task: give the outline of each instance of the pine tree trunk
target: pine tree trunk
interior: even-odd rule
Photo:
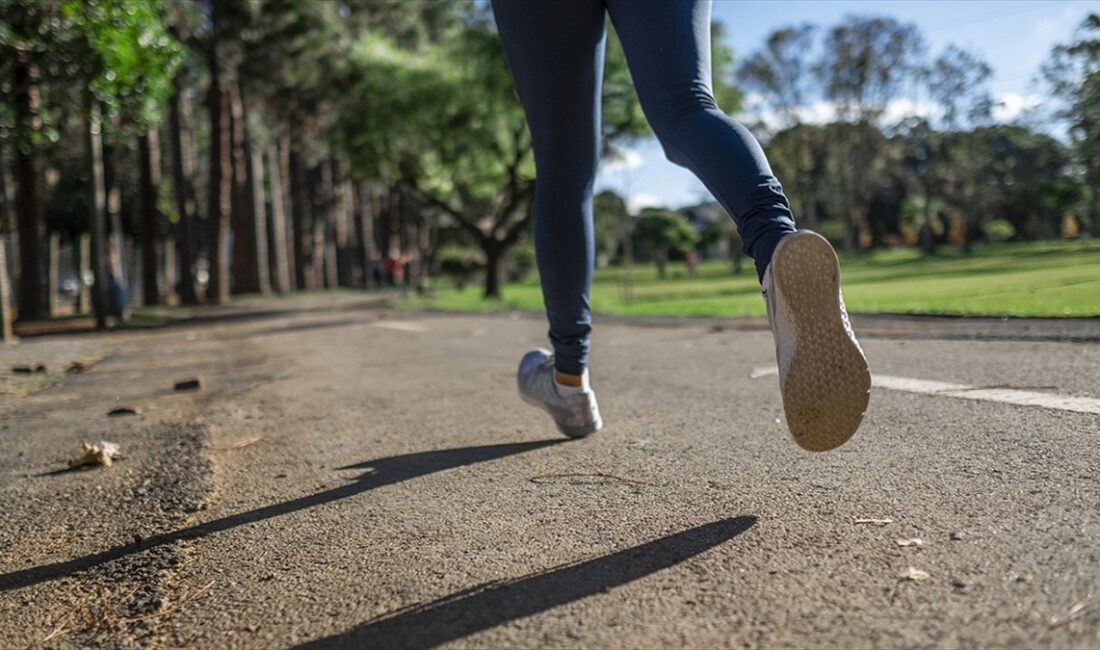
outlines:
[[[141,246],[143,293],[143,303],[148,306],[161,304],[161,294],[158,281],[159,267],[157,248],[161,221],[157,204],[160,181],[160,165],[159,138],[156,128],[151,128],[147,133],[139,138],[141,173],[141,200],[142,222]]]
[[[258,145],[254,141],[248,140],[246,150],[249,161],[249,179],[251,190],[251,202],[253,210],[253,233],[255,268],[257,283],[257,290],[265,296],[272,293],[269,257],[268,226],[264,180],[264,156]]]
[[[411,202],[408,194],[400,191],[396,194],[397,202],[396,208],[397,224],[397,233],[398,248],[403,268],[403,294],[407,291],[411,278],[409,259],[408,254],[412,247],[410,232],[410,219],[409,210]]]
[[[175,200],[178,214],[177,238],[180,274],[179,295],[182,304],[190,305],[198,302],[194,273],[196,208],[193,187],[194,165],[190,109],[182,75],[177,75],[174,82],[175,92],[170,101],[169,123],[173,152],[172,170]]]
[[[417,293],[424,294],[428,288],[427,280],[432,270],[433,252],[438,249],[435,242],[437,233],[431,222],[421,214],[419,217],[417,237],[417,260],[418,264],[416,282]]]
[[[9,175],[9,166],[0,164],[0,232],[13,232],[17,227],[17,223],[13,185]],[[0,161],[7,161],[4,144],[0,141]]]
[[[91,300],[97,329],[107,328],[107,314],[109,305],[106,236],[106,205],[100,109],[90,90],[85,90],[86,143],[86,161],[90,188],[88,201],[91,236],[90,256],[93,281],[91,295]]]
[[[290,137],[289,161],[291,208],[295,286],[298,290],[309,288],[307,281],[309,262],[307,256],[306,239],[311,220],[309,210],[304,165],[300,151],[296,142],[296,133]]]
[[[325,272],[326,244],[326,223],[322,220],[315,217],[311,239],[312,245],[310,257],[311,265],[309,275],[309,285],[311,289],[318,290],[325,288],[328,280]]]
[[[0,343],[9,343],[14,341],[14,335],[12,325],[12,314],[7,262],[6,257],[7,243],[4,236],[0,236]]]
[[[315,289],[332,288],[336,286],[335,259],[334,250],[329,251],[333,228],[333,187],[332,168],[328,160],[323,160],[314,171],[317,179],[312,185],[313,203],[314,207],[312,273]]]
[[[334,237],[336,249],[338,285],[342,287],[349,287],[354,285],[353,278],[353,261],[354,251],[351,245],[352,233],[352,212],[353,200],[352,181],[342,173],[336,173],[335,188],[336,193],[335,210]]]
[[[162,258],[161,270],[164,280],[164,292],[161,298],[163,304],[172,305],[178,304],[178,297],[175,287],[175,279],[177,270],[175,237],[168,235],[162,241],[162,248],[161,246]]]
[[[230,157],[232,169],[231,229],[233,234],[232,275],[232,294],[259,292],[258,261],[256,257],[256,226],[250,175],[250,162],[247,152],[248,144],[245,111],[239,81],[235,79],[226,84],[230,109],[230,136],[231,146]]]
[[[358,206],[357,217],[361,270],[363,277],[363,286],[368,288],[375,285],[374,270],[374,262],[377,255],[374,238],[374,219],[375,211],[371,193],[363,181],[355,185],[356,205]]]
[[[484,298],[499,299],[502,297],[501,288],[503,271],[504,251],[494,242],[482,242],[482,248],[486,258]]]
[[[47,274],[47,306],[49,317],[58,316],[59,300],[58,292],[60,279],[60,232],[50,232],[48,239]]]
[[[121,214],[121,190],[117,168],[116,156],[118,144],[108,141],[103,147],[103,159],[104,181],[106,192],[106,212],[109,228],[107,260],[108,294],[108,313],[116,316],[125,321],[128,317],[129,293],[129,280],[125,238],[122,227]],[[112,293],[110,283],[112,278],[117,285],[118,291]]]
[[[280,138],[278,144],[279,167],[283,190],[283,203],[285,220],[286,238],[283,244],[288,255],[287,264],[291,281],[288,291],[293,291],[297,286],[295,279],[297,275],[295,255],[296,248],[295,239],[295,228],[293,216],[293,203],[291,191],[292,178],[290,161],[291,139],[289,134],[283,134]]]
[[[38,75],[37,67],[21,52],[13,67],[13,79],[14,119],[16,142],[15,164],[18,193],[17,206],[17,217],[19,237],[19,258],[20,270],[18,290],[18,305],[19,319],[26,321],[44,318],[42,283],[41,252],[42,225],[38,192],[39,171],[37,145],[33,142],[35,135],[40,129]]]
[[[207,294],[208,303],[223,304],[229,302],[230,290],[229,247],[232,186],[232,169],[228,95],[220,70],[217,47],[214,43],[209,54],[210,88],[208,99],[210,126],[210,178],[208,190],[209,200],[208,220],[210,230],[208,251],[210,275],[210,282]],[[219,27],[220,2],[213,2],[211,30],[217,35]]]
[[[353,258],[354,252],[351,245],[352,233],[352,219],[351,215],[353,203],[351,181],[344,169],[334,157],[329,157],[329,163],[332,167],[332,236],[335,246],[335,257],[337,257],[337,285],[343,287],[353,286],[352,277]]]
[[[271,208],[271,246],[273,265],[273,282],[275,290],[282,295],[288,295],[293,289],[291,282],[292,276],[289,263],[286,216],[286,198],[283,186],[283,167],[278,146],[273,144],[267,149],[267,165],[270,184]]]
[[[334,235],[325,238],[324,249],[325,258],[324,256],[325,288],[328,289],[338,288],[339,284],[338,253]]]
[[[78,241],[78,261],[77,265],[78,287],[77,312],[83,314],[91,311],[91,288],[86,280],[91,276],[92,264],[91,252],[92,248],[90,233],[80,233]]]

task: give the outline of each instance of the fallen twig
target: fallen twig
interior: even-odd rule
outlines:
[[[1067,615],[1064,618],[1052,617],[1048,625],[1049,629],[1054,629],[1070,622],[1077,618],[1087,609],[1088,605],[1086,602],[1080,602],[1071,607]]]
[[[181,598],[173,605],[161,609],[157,611],[136,616],[123,618],[119,620],[120,623],[129,624],[143,620],[166,616],[180,609],[187,603],[201,595],[212,587],[215,581],[211,580],[207,584],[193,592]]]
[[[250,438],[238,441],[234,443],[218,449],[219,451],[234,450],[246,447],[256,443],[263,439],[263,435],[257,435]]]
[[[69,627],[69,623],[74,614],[83,610],[85,623],[82,629],[90,629],[108,627],[113,624],[110,613],[111,592],[105,589],[98,594],[101,603],[98,620],[93,609],[87,604],[87,600],[77,602],[60,618],[57,627],[40,641],[44,643],[62,634],[75,630],[77,626]],[[142,585],[137,585],[127,595],[120,599],[123,604],[134,595]]]
[[[641,485],[653,487],[660,487],[659,485],[649,482],[629,478],[601,472],[593,472],[589,473],[568,473],[548,474],[531,477],[528,481],[539,484],[552,482],[557,479],[580,479],[587,478],[606,479],[632,485]]]

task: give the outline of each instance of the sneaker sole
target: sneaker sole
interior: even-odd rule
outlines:
[[[558,422],[553,412],[540,401],[529,397],[520,392],[520,396],[523,401],[532,406],[536,407],[549,414],[560,432],[571,438],[584,438],[600,430],[603,426],[602,417],[598,417],[593,423],[585,427],[579,428],[568,427]]]
[[[799,232],[784,238],[774,252],[773,280],[793,319],[795,348],[788,371],[781,383],[781,393],[788,427],[796,443],[803,448],[812,451],[826,451],[838,447],[851,438],[861,423],[869,402],[871,375],[864,355],[845,330],[840,314],[839,263],[833,247],[820,235],[810,232]]]

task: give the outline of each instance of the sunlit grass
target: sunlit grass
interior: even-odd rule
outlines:
[[[931,257],[909,249],[876,252],[858,256],[841,256],[845,301],[853,312],[968,315],[975,316],[1100,316],[1100,240],[1087,241],[1004,244],[979,247],[969,256],[951,248]],[[647,315],[761,315],[765,313],[751,261],[746,260],[742,275],[733,275],[727,261],[703,262],[692,277],[682,265],[671,264],[668,280],[660,281],[652,264],[636,266],[631,273],[619,268],[597,271],[590,304],[596,313]],[[536,279],[506,285],[502,300],[485,300],[476,284],[458,292],[440,279],[434,297],[410,299],[404,305],[463,311],[542,308],[541,290]]]

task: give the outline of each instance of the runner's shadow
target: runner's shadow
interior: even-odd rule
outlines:
[[[565,565],[510,581],[490,583],[452,594],[431,602],[413,606],[384,615],[343,633],[320,639],[297,646],[299,650],[351,648],[419,648],[439,645],[605,591],[610,588],[620,586],[678,564],[731,539],[751,528],[756,522],[756,516],[741,516],[709,523],[612,554],[585,561]]]
[[[363,493],[367,491],[438,472],[526,452],[567,441],[564,439],[456,448],[414,453],[384,458],[344,467],[339,469],[371,469],[343,485],[317,493],[235,514],[172,532],[156,535],[139,542],[120,546],[101,552],[66,561],[19,570],[0,575],[0,592],[19,588],[66,576],[155,547],[176,542],[201,538],[217,532],[291,513]]]

